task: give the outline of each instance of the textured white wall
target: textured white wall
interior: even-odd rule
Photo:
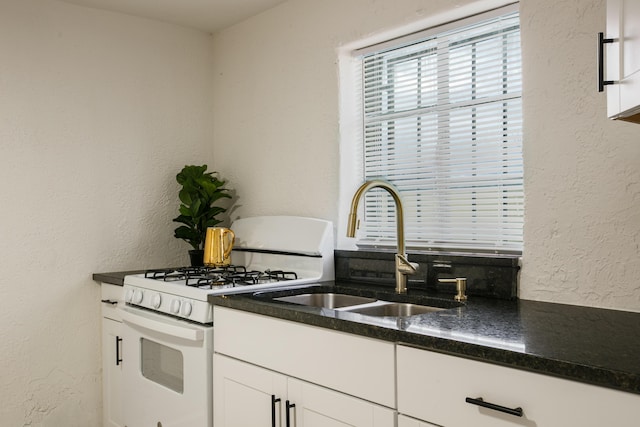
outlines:
[[[177,213],[177,187],[175,175],[185,163],[205,162],[211,151],[212,77],[211,37],[206,34],[146,20],[98,11],[49,0],[1,0],[0,5],[0,258],[3,267],[0,276],[0,379],[0,426],[101,426],[100,288],[91,278],[92,273],[187,263],[187,245],[174,239],[172,219]]]
[[[338,63],[337,49],[343,45],[391,28],[423,19],[433,14],[451,10],[473,1],[427,0],[378,1],[373,0],[292,0],[219,33],[214,36],[214,87],[216,95],[214,101],[215,165],[236,189],[239,197],[234,215],[285,214],[312,216],[338,221],[339,166]]]
[[[524,62],[525,162],[525,190],[526,196],[524,261],[521,276],[521,298],[560,302],[640,311],[640,151],[640,125],[606,120],[606,96],[595,91],[595,42],[597,32],[605,29],[605,0],[525,0],[521,6]]]
[[[607,121],[604,96],[595,91],[595,37],[604,27],[604,0],[522,0],[521,5],[524,74],[526,206],[525,213],[525,244],[520,289],[522,298],[640,311],[640,235],[640,125]],[[380,34],[391,34],[402,24],[414,29],[418,23],[448,11],[449,15],[465,13],[465,7],[477,7],[481,2],[463,1],[292,0],[214,36],[215,131],[216,168],[229,177],[241,197],[235,215],[290,213],[331,219],[337,222],[339,245],[348,246],[342,237],[349,195],[340,194],[340,131],[338,50],[362,39],[378,39]]]

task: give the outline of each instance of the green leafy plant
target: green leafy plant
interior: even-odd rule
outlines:
[[[182,187],[179,193],[180,205],[179,209],[180,215],[172,221],[184,224],[175,229],[174,236],[187,242],[196,250],[203,250],[207,227],[215,227],[219,222],[223,222],[215,217],[227,210],[222,207],[213,205],[222,198],[230,198],[228,190],[223,187],[226,182],[215,177],[216,172],[206,172],[207,165],[199,166],[187,165],[176,175],[176,180]]]

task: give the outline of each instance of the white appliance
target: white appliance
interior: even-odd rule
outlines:
[[[123,324],[122,358],[123,370],[123,419],[126,427],[213,427],[212,400],[213,310],[207,298],[212,294],[221,295],[292,286],[334,279],[332,222],[310,218],[286,216],[267,216],[235,220],[231,227],[237,238],[231,257],[232,266],[221,268],[186,268],[153,270],[143,274],[126,276],[124,282],[126,306],[121,309]]]

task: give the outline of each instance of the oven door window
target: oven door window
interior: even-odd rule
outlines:
[[[178,393],[183,393],[184,389],[184,369],[183,356],[181,352],[175,349],[166,346],[145,338],[141,338],[140,346],[141,350],[141,371],[143,376],[151,381],[166,387]]]

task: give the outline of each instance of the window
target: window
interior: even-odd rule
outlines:
[[[519,253],[522,249],[523,198],[521,67],[519,16],[516,8],[491,12],[491,16],[473,17],[452,27],[436,29],[357,51],[361,85],[362,153],[362,175],[365,180],[383,178],[393,183],[401,193],[405,214],[405,234],[408,247],[501,253]],[[361,227],[359,246],[395,245],[395,211],[393,201],[385,191],[374,190],[365,195],[364,222]]]

